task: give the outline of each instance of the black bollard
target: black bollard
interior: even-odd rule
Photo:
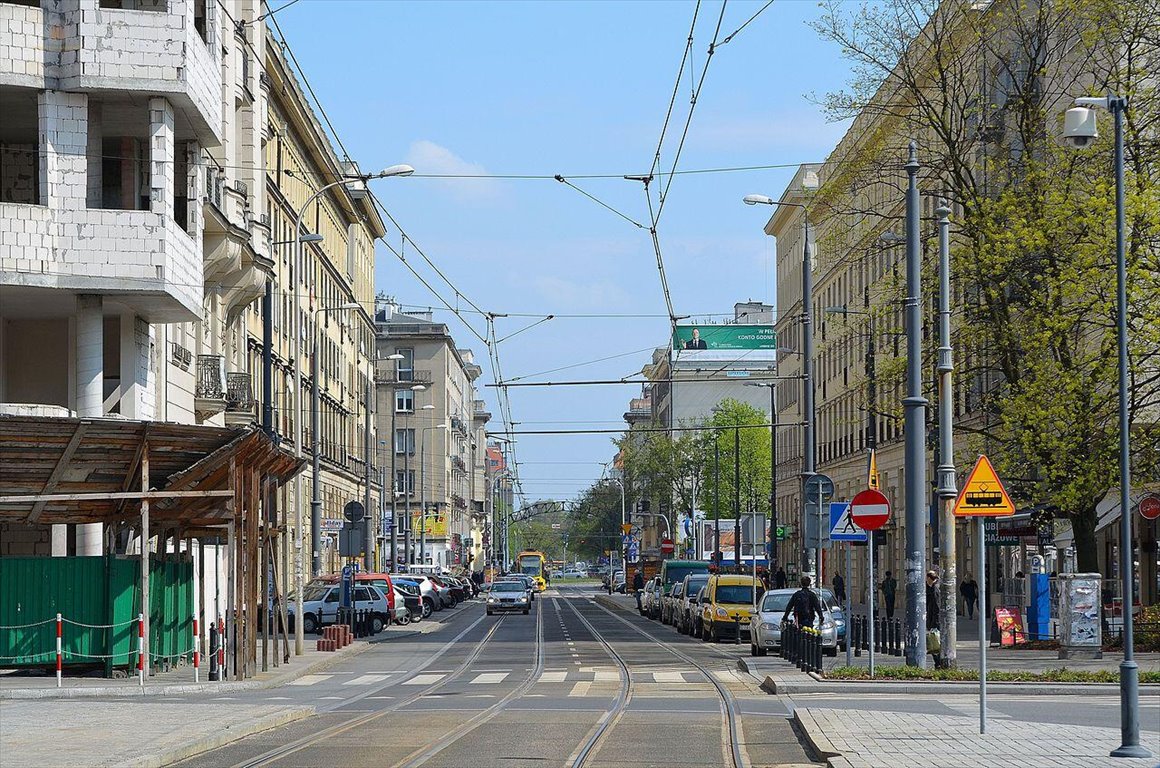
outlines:
[[[740,645],[741,629],[741,620],[739,616],[735,616],[734,620],[735,622],[735,645]]]
[[[847,641],[852,644],[854,657],[860,657],[862,649],[861,642],[861,637],[862,617],[854,617],[853,623],[850,629],[854,633]]]
[[[893,643],[891,651],[892,655],[897,656],[902,656],[902,627],[901,622],[898,618],[893,621],[893,628],[892,635]]]
[[[217,681],[220,679],[220,671],[218,661],[218,649],[219,637],[216,623],[211,623],[209,629],[209,657],[210,661],[209,668],[209,681]]]

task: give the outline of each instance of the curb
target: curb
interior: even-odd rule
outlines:
[[[221,747],[238,740],[260,732],[277,728],[313,715],[317,712],[314,707],[295,707],[282,712],[273,713],[248,720],[215,734],[194,739],[171,749],[155,754],[132,759],[118,764],[124,768],[159,768]]]
[[[308,674],[319,672],[341,661],[354,657],[387,640],[359,641],[327,657],[297,668],[291,672],[262,680],[190,683],[142,687],[129,684],[118,686],[83,686],[55,688],[18,688],[0,689],[0,700],[29,700],[86,698],[90,697],[143,698],[151,696],[168,696],[198,694],[219,694],[279,687]],[[424,634],[417,630],[391,635],[391,640],[406,639]]]
[[[795,708],[791,719],[799,731],[805,738],[816,755],[829,766],[837,766],[834,762],[835,757],[844,761],[840,753],[829,740],[823,729],[816,721],[810,713],[802,714],[801,710]]]
[[[929,694],[970,694],[978,691],[978,681],[950,682],[902,681],[898,682],[852,681],[843,682],[818,680],[812,677],[810,683],[798,683],[779,681],[767,675],[759,687],[771,695],[789,695],[807,693],[828,693],[854,695],[862,693],[890,693],[904,695]],[[1082,696],[1086,695],[1115,694],[1120,690],[1118,684],[1066,683],[1045,684],[1041,683],[992,682],[987,685],[988,692],[999,694],[1016,694],[1040,696]],[[1151,685],[1142,687],[1146,691],[1152,690],[1160,693],[1160,688]]]

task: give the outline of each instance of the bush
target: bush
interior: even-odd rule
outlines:
[[[1085,671],[1062,668],[1040,672],[989,670],[987,679],[991,682],[1101,683],[1116,683],[1119,679],[1118,671],[1109,670]],[[897,665],[888,665],[876,667],[876,679],[891,680],[970,681],[978,681],[978,670],[973,668],[927,669]],[[843,680],[870,680],[868,668],[840,666],[829,670],[825,675],[828,679]],[[1141,671],[1140,683],[1160,683],[1160,672]]]

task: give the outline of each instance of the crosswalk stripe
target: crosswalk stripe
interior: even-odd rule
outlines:
[[[422,674],[401,683],[404,685],[429,685],[437,682],[443,679],[444,675],[440,674]]]
[[[593,684],[589,682],[577,682],[568,694],[569,697],[580,697],[587,696],[590,687]]]
[[[558,683],[565,682],[567,677],[567,671],[554,671],[552,672],[546,672],[542,673],[539,679],[539,682],[544,683]]]
[[[685,682],[682,672],[666,671],[662,671],[658,672],[653,672],[653,680],[658,683],[681,683]]]
[[[493,684],[502,682],[508,676],[509,672],[502,672],[498,673],[482,673],[478,675],[472,680],[471,679],[470,684]]]
[[[614,670],[602,669],[598,669],[595,671],[594,682],[619,682],[620,678],[619,674]]]
[[[348,686],[359,685],[368,685],[381,682],[387,679],[391,675],[387,674],[365,674],[343,684]]]
[[[298,686],[309,686],[329,679],[334,676],[330,674],[308,674],[290,682],[289,685]]]

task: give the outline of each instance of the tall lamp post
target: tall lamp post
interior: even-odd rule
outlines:
[[[1112,113],[1114,125],[1114,162],[1116,218],[1117,329],[1118,340],[1120,521],[1119,563],[1121,579],[1124,653],[1120,668],[1121,726],[1122,745],[1110,753],[1113,757],[1151,757],[1152,753],[1140,744],[1138,666],[1134,659],[1133,637],[1134,621],[1131,609],[1134,591],[1130,501],[1130,435],[1128,349],[1125,196],[1124,119],[1129,102],[1124,96],[1109,95],[1102,98],[1083,97],[1075,99],[1075,107],[1066,111],[1064,126],[1064,140],[1076,148],[1088,147],[1098,136],[1095,109],[1102,108]]]
[[[777,499],[777,439],[776,435],[778,426],[777,399],[777,381],[773,382],[750,382],[745,386],[764,387],[769,388],[771,417],[770,432],[770,463],[771,479],[769,503],[770,508],[769,559],[769,574],[772,578],[778,566],[777,539],[778,516],[776,503]]]
[[[291,284],[292,288],[294,325],[294,340],[292,365],[294,386],[294,442],[296,459],[302,457],[302,421],[301,374],[299,368],[301,357],[301,312],[299,283],[305,283],[305,270],[303,266],[302,245],[303,239],[300,235],[302,231],[305,212],[319,197],[332,188],[379,178],[408,176],[414,173],[414,167],[400,164],[388,167],[375,174],[345,176],[321,187],[310,195],[296,212],[294,230],[296,241],[294,267],[298,272]],[[302,506],[301,472],[295,476],[295,508],[297,516],[296,567],[296,592],[299,597],[297,616],[302,616],[300,600],[303,588],[302,535],[304,524],[301,512]],[[320,566],[320,517],[316,517],[312,501],[311,531],[312,555],[312,575],[318,575]],[[296,650],[302,647],[303,641],[301,630],[296,630]],[[312,363],[312,368],[317,366],[316,358]],[[315,495],[317,492],[317,478],[315,478]],[[296,626],[301,626],[301,622],[296,622]]]
[[[420,523],[421,527],[420,534],[419,563],[425,566],[426,548],[426,535],[427,501],[425,474],[426,463],[425,458],[425,436],[427,432],[436,429],[445,429],[449,426],[446,422],[438,425],[432,425],[422,428],[420,438]],[[434,409],[433,405],[424,405],[424,409]]]
[[[814,347],[812,319],[812,297],[813,285],[808,208],[802,204],[780,201],[764,195],[751,194],[744,197],[743,202],[748,205],[762,204],[778,207],[794,207],[802,210],[803,232],[802,269],[802,308],[800,319],[802,329],[803,347],[802,351],[804,428],[803,462],[801,476],[801,529],[805,545],[804,534],[806,529],[807,499],[805,486],[811,476],[816,475],[816,418],[814,402],[814,382],[813,369]],[[803,545],[802,573],[809,570],[808,553]],[[802,185],[806,189],[817,189],[817,176]],[[818,536],[820,545],[821,532],[819,528]]]

